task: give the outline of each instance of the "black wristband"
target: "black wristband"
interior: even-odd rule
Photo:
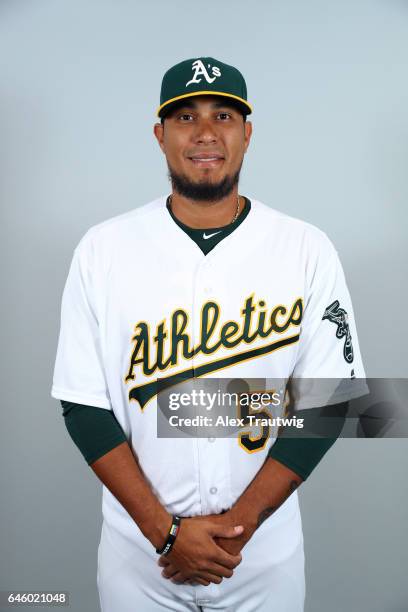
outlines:
[[[162,555],[167,555],[170,551],[174,543],[178,533],[180,525],[181,518],[179,516],[173,515],[172,519],[172,523],[166,540],[161,548],[156,549],[156,553]]]

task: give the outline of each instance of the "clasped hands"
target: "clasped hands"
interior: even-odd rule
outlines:
[[[157,563],[163,568],[162,576],[178,584],[187,583],[207,586],[211,583],[219,584],[225,578],[231,578],[234,570],[242,560],[241,550],[252,534],[250,529],[238,524],[230,511],[225,513],[217,515],[200,516],[182,519],[178,535],[171,551],[167,556],[162,555]]]

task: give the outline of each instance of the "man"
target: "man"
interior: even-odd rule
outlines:
[[[305,598],[303,536],[296,488],[305,480],[337,437],[288,440],[249,429],[233,437],[158,437],[158,391],[182,381],[200,381],[212,376],[243,380],[258,379],[338,378],[352,383],[332,393],[330,401],[311,403],[299,398],[297,411],[330,404],[339,416],[345,414],[347,400],[362,393],[358,382],[364,375],[350,298],[336,251],[323,231],[278,212],[258,201],[238,194],[238,182],[243,159],[251,140],[252,127],[246,116],[252,112],[242,74],[235,68],[210,57],[186,60],[169,69],[162,80],[160,105],[154,134],[166,158],[172,189],[171,194],[91,228],[76,247],[63,295],[61,327],[51,396],[62,400],[64,418],[71,436],[103,484],[103,525],[98,554],[98,583],[102,612],[178,610],[205,610],[301,612]]]

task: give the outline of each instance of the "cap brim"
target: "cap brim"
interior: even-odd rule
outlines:
[[[241,111],[245,115],[252,113],[252,106],[244,99],[235,95],[223,92],[208,90],[204,90],[200,91],[196,91],[181,95],[166,101],[157,109],[157,117],[163,117],[173,108],[181,103],[184,99],[200,95],[211,95],[225,97],[231,100]]]

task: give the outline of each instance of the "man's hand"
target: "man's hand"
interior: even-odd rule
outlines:
[[[193,521],[197,528],[209,521],[213,527],[212,531],[207,533],[212,536],[212,543],[218,551],[222,551],[229,556],[235,558],[241,558],[240,552],[255,532],[265,520],[274,513],[302,482],[302,478],[286,466],[272,458],[268,458],[265,463],[254,479],[235,504],[229,511],[218,515],[211,515],[184,520]],[[178,570],[175,557],[171,554],[159,558],[159,565],[165,568],[162,573],[166,578],[171,578],[177,582],[182,580],[182,575]],[[206,585],[214,581],[200,575],[200,580],[194,581]],[[235,525],[239,525],[243,528],[231,536]],[[178,536],[175,545],[177,544]]]
[[[217,515],[197,516],[190,519],[195,523],[194,527],[197,528],[197,524],[206,521],[210,521],[218,526],[217,535],[213,535],[213,541],[217,546],[222,548],[225,552],[234,557],[241,559],[240,551],[251,536],[254,531],[247,529],[236,530],[233,536],[219,535],[222,533],[231,533],[235,526],[232,508],[230,511]],[[167,578],[171,578],[173,582],[183,582],[188,580],[182,581],[177,567],[170,552],[167,556],[161,555],[158,563],[161,567],[165,568],[162,573],[163,577]],[[198,579],[187,581],[194,582],[207,586],[211,582],[216,582],[215,580]],[[224,574],[223,577],[231,577]],[[217,583],[222,581],[218,579]]]
[[[240,554],[242,549],[252,536],[256,529],[256,525],[247,522],[244,527],[240,535],[233,539],[228,539],[224,537],[216,537],[214,542],[229,554],[236,555]],[[242,516],[240,521],[236,514],[235,508],[233,506],[231,509],[220,515],[214,515],[213,519],[226,527],[238,524],[242,524]]]
[[[183,518],[180,525],[180,529],[172,549],[167,556],[160,556],[159,565],[164,568],[162,573],[163,577],[170,579],[177,583],[189,582],[201,584],[207,586],[210,582],[219,584],[224,577],[231,577],[236,566],[240,563],[242,558],[240,554],[230,554],[216,543],[216,538],[220,538],[224,541],[232,540],[240,536],[243,530],[242,525],[235,526],[219,520],[219,516],[212,516]]]

